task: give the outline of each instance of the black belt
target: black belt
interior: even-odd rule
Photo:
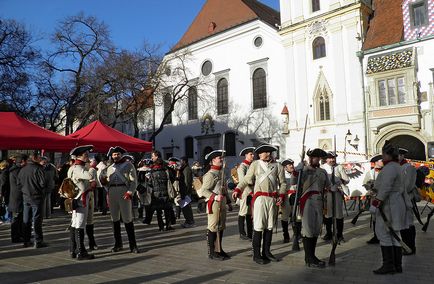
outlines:
[[[110,184],[109,187],[113,187],[126,186],[126,184]]]

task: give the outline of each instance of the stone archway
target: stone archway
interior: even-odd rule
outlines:
[[[413,136],[407,135],[399,135],[390,139],[390,142],[408,150],[409,152],[406,156],[406,158],[424,161],[426,158],[426,154],[425,145],[417,138]]]

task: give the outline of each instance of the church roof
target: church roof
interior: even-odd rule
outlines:
[[[369,26],[363,48],[365,50],[400,42],[403,38],[403,20],[402,1],[394,0],[375,0],[374,3],[375,7],[373,17],[370,21]]]
[[[207,0],[198,14],[182,37],[172,50],[173,51],[189,45],[219,33],[254,20],[261,20],[275,28],[275,24],[280,24],[280,16],[279,12],[264,4],[256,0]]]

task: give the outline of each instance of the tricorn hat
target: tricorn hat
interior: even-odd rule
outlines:
[[[382,148],[382,152],[389,155],[393,157],[397,157],[399,154],[399,148],[398,146],[391,143],[390,142],[389,140],[386,140],[384,146]]]
[[[294,164],[294,161],[291,159],[285,159],[285,160],[281,162],[282,166],[285,166],[289,164]]]
[[[338,156],[335,152],[331,151],[328,151],[327,153],[327,157],[325,158],[335,158]]]
[[[239,155],[239,156],[243,156],[251,152],[253,153],[255,151],[255,147],[251,146],[252,147],[247,147],[241,150],[240,154]]]
[[[209,153],[205,156],[205,160],[209,163],[209,162],[216,157],[221,156],[227,151],[224,150],[215,150]]]
[[[275,146],[268,144],[263,144],[255,148],[255,150],[254,150],[256,154],[261,154],[259,153],[267,152],[271,153],[278,150]]]
[[[327,152],[326,152],[323,150],[319,148],[316,148],[312,150],[308,150],[306,154],[308,155],[306,156],[313,157],[317,157],[322,158],[327,157]]]
[[[378,155],[373,156],[370,161],[372,163],[374,163],[382,159],[382,155],[380,154],[376,154]]]
[[[119,146],[114,146],[116,147],[110,147],[109,152],[108,150],[107,156],[110,158],[111,157],[113,153],[118,153],[125,154],[127,151],[123,148]]]
[[[403,148],[399,148],[399,154],[405,155],[406,154],[409,152],[407,149]]]
[[[93,150],[94,146],[92,145],[82,145],[84,146],[79,146],[74,148],[70,151],[70,155],[75,157],[80,155],[88,151],[89,152],[91,152]]]

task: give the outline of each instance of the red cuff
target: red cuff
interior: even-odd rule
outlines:
[[[372,202],[372,206],[379,208],[381,205],[382,201],[378,199],[374,199]]]
[[[133,199],[132,198],[132,194],[128,192],[125,192],[124,196],[123,194],[124,199],[129,200]]]
[[[241,189],[237,188],[235,188],[234,193],[236,193],[237,197],[241,195],[242,191],[241,193]]]
[[[285,198],[285,194],[279,194],[279,197],[283,200]]]

